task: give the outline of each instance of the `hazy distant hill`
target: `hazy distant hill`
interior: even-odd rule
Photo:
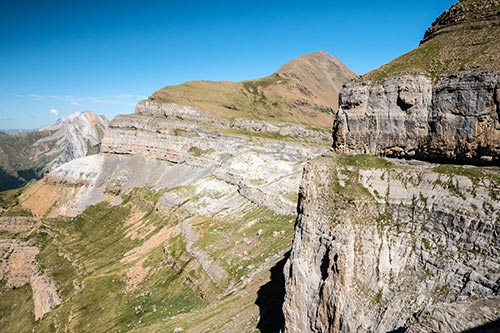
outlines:
[[[84,156],[97,153],[99,149],[99,145],[108,122],[104,116],[97,115],[90,111],[75,113],[67,117],[63,117],[55,123],[37,130],[28,132],[22,132],[12,135],[0,132],[0,190],[5,190],[22,186],[29,180],[39,178],[45,171],[49,171],[56,167],[73,159]]]

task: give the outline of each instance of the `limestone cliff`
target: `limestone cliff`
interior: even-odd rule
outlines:
[[[349,83],[340,93],[340,109],[336,116],[333,133],[335,150],[344,153],[361,153],[399,157],[414,157],[424,159],[441,159],[450,161],[500,164],[500,74],[492,73],[459,73],[441,77],[434,84],[428,76],[406,74],[385,79],[379,83]]]
[[[498,1],[483,0],[479,1],[462,0],[441,15],[427,32],[419,47],[408,53],[346,85],[340,93],[339,107],[333,127],[334,147],[340,153],[365,153],[370,154],[483,164],[499,164],[500,140],[500,54],[498,39],[500,35],[500,13]]]
[[[473,167],[438,166],[422,162],[406,163],[359,155],[355,156],[326,156],[309,163],[305,169],[300,193],[299,212],[291,255],[285,267],[286,296],[283,308],[286,320],[285,332],[457,332],[475,327],[498,319],[500,312],[499,278],[500,266],[499,256],[500,244],[496,229],[500,211],[498,200],[500,193],[499,170]]]
[[[38,219],[29,217],[0,217],[0,282],[5,282],[5,287],[15,289],[28,284],[31,288],[33,297],[33,301],[34,316],[36,320],[40,319],[62,301],[57,289],[56,283],[40,268],[36,257],[40,251],[39,247],[32,241],[24,239],[28,233],[36,228],[40,222]]]

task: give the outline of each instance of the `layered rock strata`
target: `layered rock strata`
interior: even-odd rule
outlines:
[[[406,74],[385,79],[372,85],[370,82],[350,83],[340,93],[340,109],[336,116],[333,133],[334,147],[340,153],[361,153],[399,157],[414,157],[424,159],[442,159],[450,161],[500,164],[500,75],[493,73],[460,73],[439,78],[434,84],[428,76]]]
[[[500,244],[496,229],[500,212],[498,201],[500,186],[498,170],[469,167],[437,166],[421,162],[392,162],[367,156],[326,156],[307,164],[301,185],[298,217],[290,259],[285,266],[286,296],[283,308],[286,321],[285,332],[420,332],[424,331],[457,332],[475,327],[498,319],[500,315],[500,263],[499,258]]]
[[[295,202],[292,194],[297,192],[302,166],[305,161],[326,151],[330,141],[330,135],[324,130],[289,123],[269,122],[248,119],[226,120],[207,117],[200,109],[175,104],[145,101],[139,103],[135,114],[117,116],[110,124],[102,141],[101,154],[70,162],[48,174],[37,188],[20,197],[23,204],[37,215],[46,214],[50,208],[52,215],[76,215],[90,205],[106,200],[119,203],[121,195],[136,187],[149,186],[158,189],[170,188],[181,185],[185,186],[213,178],[221,184],[218,188],[230,188],[246,200],[285,215],[295,213]]]

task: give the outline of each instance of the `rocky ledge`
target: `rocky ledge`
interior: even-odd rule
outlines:
[[[500,73],[474,73],[464,72],[441,77],[435,82],[423,74],[405,74],[388,78],[378,83],[364,82],[353,82],[345,86],[339,97],[340,108],[336,116],[333,129],[334,148],[341,153],[360,153],[398,157],[403,157],[483,164],[500,164]]]
[[[500,212],[498,201],[500,194],[500,181],[498,169],[429,164],[424,162],[403,162],[359,155],[355,156],[328,156],[316,159],[306,166],[300,190],[299,212],[291,255],[285,267],[286,295],[283,307],[287,332],[457,332],[475,327],[497,319],[500,315],[500,243],[496,229]]]

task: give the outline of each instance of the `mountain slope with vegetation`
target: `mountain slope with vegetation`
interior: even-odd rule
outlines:
[[[172,103],[191,106],[203,110],[205,114],[213,117],[226,119],[247,118],[274,121],[282,121],[313,125],[325,128],[330,128],[332,115],[338,107],[338,94],[344,82],[357,76],[337,59],[322,51],[314,53],[302,56],[281,67],[276,73],[263,78],[239,82],[222,81],[218,82],[208,81],[194,81],[175,86],[167,86],[154,93],[149,99],[153,101]]]
[[[410,72],[422,72],[434,78],[459,71],[500,71],[500,11],[500,0],[466,0],[459,1],[437,18],[430,28],[426,31],[423,39],[418,47],[375,70],[363,75],[363,79],[379,81],[387,77]]]
[[[205,110],[179,100],[175,103],[155,100],[142,101],[137,106],[135,114],[116,116],[106,130],[99,154],[73,160],[48,173],[42,180],[0,195],[0,228],[12,229],[12,216],[21,215],[36,221],[23,235],[0,232],[0,273],[0,291],[24,301],[21,307],[5,316],[3,331],[70,332],[170,332],[237,332],[276,331],[284,324],[280,309],[284,291],[280,274],[292,239],[298,188],[303,166],[308,158],[327,152],[331,143],[330,127],[311,126],[316,118],[303,114],[304,109],[291,105],[287,123],[266,115],[267,108],[250,109],[256,91],[262,97],[276,96],[291,103],[302,95],[293,88],[303,87],[299,80],[326,100],[331,91],[341,87],[323,82],[341,82],[340,78],[331,78],[331,57],[321,53],[300,58],[283,67],[275,77],[291,81],[286,85],[261,80],[230,84],[238,89],[249,109],[230,117],[225,113],[219,118],[208,104]],[[36,271],[55,286],[58,293],[39,296],[39,287],[29,276]],[[13,291],[9,282],[21,270],[25,271],[24,278]],[[49,305],[34,313],[30,304],[36,304],[39,298]],[[0,309],[13,307],[9,298],[0,300]],[[207,96],[190,92],[190,98]],[[316,110],[314,115],[331,114]],[[13,321],[14,316],[22,317],[21,321]],[[212,88],[218,83],[205,83]]]

